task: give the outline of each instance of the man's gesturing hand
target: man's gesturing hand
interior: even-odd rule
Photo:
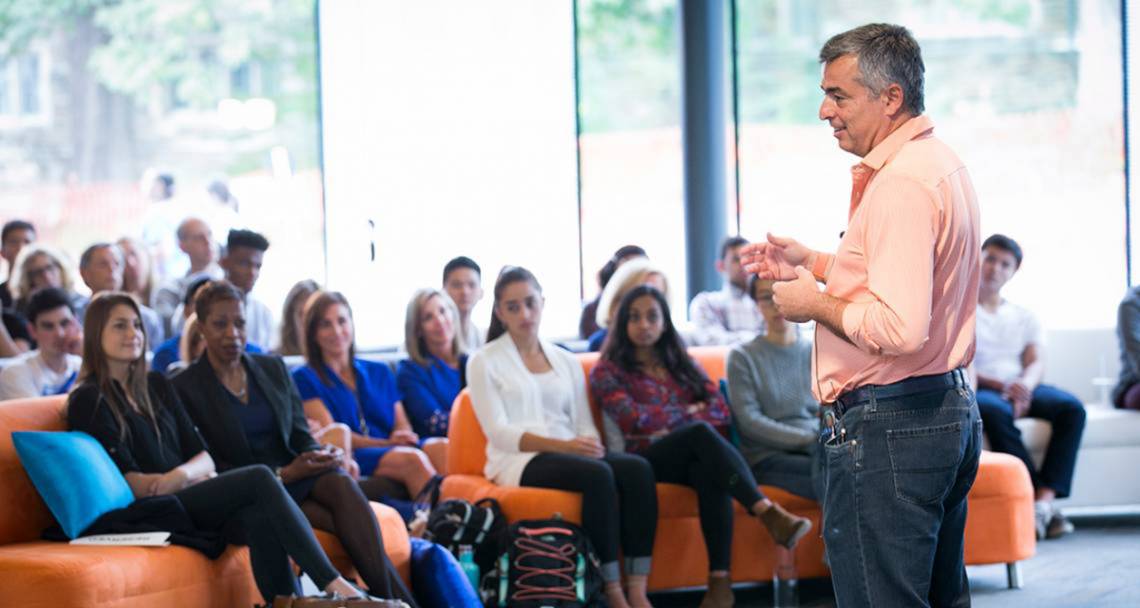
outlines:
[[[793,268],[794,280],[773,284],[773,301],[780,313],[788,320],[794,322],[805,322],[813,319],[813,312],[818,301],[820,293],[819,288],[811,273],[801,266],[797,266]]]
[[[783,281],[796,279],[795,267],[809,265],[813,251],[791,238],[777,237],[768,232],[766,241],[745,245],[740,250],[741,262],[746,271],[757,274],[760,278]]]

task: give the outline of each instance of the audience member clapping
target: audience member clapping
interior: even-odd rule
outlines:
[[[81,358],[69,352],[74,342],[82,339],[81,329],[67,293],[57,288],[48,288],[37,291],[31,298],[27,307],[30,332],[38,347],[36,351],[27,354],[17,363],[7,366],[0,374],[0,399],[26,398],[65,394],[74,386],[81,363]]]
[[[351,310],[344,296],[336,292],[317,292],[306,302],[304,340],[306,365],[294,371],[293,376],[309,417],[321,420],[323,411],[337,422],[347,425],[352,431],[352,451],[362,474],[392,478],[402,482],[411,496],[427,499],[437,488],[440,479],[428,456],[420,448],[420,438],[412,429],[404,409],[394,376],[386,364],[355,357],[355,332]]]

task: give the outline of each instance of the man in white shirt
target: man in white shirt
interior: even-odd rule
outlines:
[[[443,288],[455,303],[459,313],[459,331],[461,344],[467,352],[472,353],[483,345],[486,332],[474,324],[471,318],[471,312],[484,295],[481,285],[481,270],[478,264],[467,256],[459,256],[446,263],[443,273]]]
[[[117,291],[122,289],[124,264],[121,250],[116,245],[106,242],[93,244],[85,250],[80,259],[80,274],[84,282],[94,295],[106,291]],[[157,313],[142,302],[138,302],[142,321],[146,332],[147,351],[152,352],[166,339],[165,326]],[[76,318],[82,318],[84,310],[76,310]]]
[[[264,254],[269,246],[268,240],[261,234],[248,230],[229,230],[225,252],[219,263],[225,273],[225,278],[242,292],[245,298],[244,305],[245,310],[247,342],[254,345],[267,352],[271,348],[275,332],[274,316],[268,306],[254,298],[251,293],[258,279],[262,267]]]
[[[1069,496],[1077,453],[1085,423],[1085,409],[1076,397],[1060,389],[1041,383],[1044,371],[1042,353],[1043,335],[1041,326],[1033,313],[1002,298],[999,292],[1018,270],[1022,261],[1022,250],[1014,240],[1001,234],[995,234],[984,241],[982,248],[981,278],[977,311],[975,369],[978,381],[977,400],[985,431],[993,450],[1018,456],[1026,465],[1035,487],[1035,517],[1038,538],[1055,538],[1073,530],[1072,523],[1053,507],[1052,500]],[[1025,416],[1044,419],[1051,423],[1052,431],[1044,462],[1038,470],[1023,442],[1014,421]]]
[[[80,325],[75,318],[68,294],[57,288],[47,288],[37,292],[30,298],[27,310],[30,333],[38,345],[38,349],[23,356],[20,361],[5,368],[0,374],[0,400],[26,398],[64,394],[74,387],[81,365],[81,358],[67,352],[68,342],[77,338],[80,331]]]
[[[695,329],[689,339],[696,345],[726,345],[749,341],[756,337],[764,327],[763,318],[747,291],[748,274],[741,265],[740,248],[749,243],[741,236],[731,236],[722,242],[716,267],[725,280],[722,290],[696,294],[690,305],[690,318]]]

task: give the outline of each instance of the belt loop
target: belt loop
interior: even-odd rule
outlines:
[[[877,387],[874,385],[869,385],[869,391],[870,397],[867,412],[875,412],[877,408],[877,400],[876,392]]]

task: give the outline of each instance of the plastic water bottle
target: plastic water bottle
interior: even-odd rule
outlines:
[[[459,560],[460,566],[474,590],[478,590],[480,581],[480,571],[479,567],[474,561],[473,548],[469,545],[461,545]]]
[[[799,605],[798,578],[794,551],[777,546],[775,554],[776,562],[772,583],[773,587],[773,606],[780,608],[795,607]]]

